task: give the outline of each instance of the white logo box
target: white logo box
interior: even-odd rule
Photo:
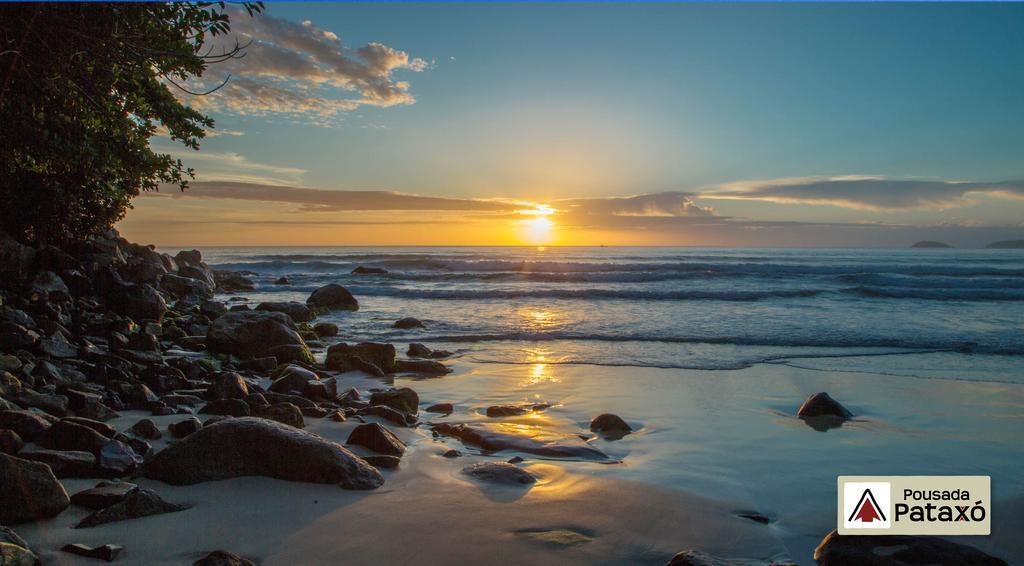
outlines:
[[[841,535],[987,535],[991,533],[991,493],[989,476],[838,476],[837,532]]]

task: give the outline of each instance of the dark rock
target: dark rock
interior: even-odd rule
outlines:
[[[359,445],[381,454],[402,457],[407,446],[398,437],[385,427],[377,423],[370,423],[357,426],[351,433],[346,442],[350,445]]]
[[[290,280],[286,277],[282,276],[275,280],[274,284],[279,285],[289,285],[291,284]]]
[[[210,553],[198,561],[194,562],[193,566],[257,566],[254,562],[248,560],[232,553],[218,550]]]
[[[450,449],[441,454],[443,457],[450,458],[457,458],[462,456],[462,453],[458,450],[454,449]]]
[[[431,360],[397,360],[395,363],[394,372],[401,373],[411,373],[423,376],[430,376],[445,375],[452,372],[452,370],[439,362]]]
[[[251,412],[250,408],[246,402],[240,399],[219,399],[210,402],[200,409],[199,414],[219,415],[223,415],[235,417],[249,416]]]
[[[135,320],[150,320],[161,321],[168,306],[158,291],[148,284],[140,285],[128,285],[117,287],[109,298],[108,303],[112,310],[123,316],[127,316]]]
[[[302,393],[306,398],[328,401],[333,401],[337,396],[337,381],[333,377],[328,379],[307,381]]]
[[[179,267],[191,266],[195,266],[197,267],[202,265],[202,255],[200,251],[194,249],[192,250],[180,250],[174,257],[175,261]]]
[[[380,367],[357,356],[346,359],[348,366],[339,371],[347,371],[351,369],[357,370],[372,376],[379,377],[386,377],[386,374]],[[326,366],[330,369],[331,365]]]
[[[37,351],[44,355],[60,359],[73,358],[78,355],[78,347],[71,343],[58,332],[52,336],[40,338],[36,344]]]
[[[486,416],[493,418],[523,415],[550,407],[546,403],[539,405],[500,405],[487,407],[485,411]]]
[[[302,303],[294,301],[288,302],[265,302],[258,305],[255,310],[259,311],[280,312],[284,313],[290,317],[296,323],[308,322],[314,319],[314,314],[308,306]]]
[[[200,420],[194,417],[189,418],[169,425],[168,429],[175,438],[185,438],[199,431],[203,426]]]
[[[413,426],[416,422],[416,417],[384,405],[375,405],[360,409],[357,415],[364,416],[376,416],[382,418],[400,426],[407,427]]]
[[[364,458],[368,463],[375,467],[389,469],[397,468],[399,466],[401,458],[396,456],[386,455],[371,455]]]
[[[268,354],[276,358],[279,363],[290,363],[297,362],[311,364],[315,363],[315,359],[306,344],[301,345],[297,344],[285,344],[272,347],[267,350]]]
[[[463,468],[462,473],[484,481],[508,484],[518,484],[523,485],[532,484],[537,481],[537,477],[533,474],[514,465],[504,462],[485,462],[476,464]]]
[[[24,442],[21,438],[15,431],[8,429],[0,429],[0,453],[15,455],[24,447]]]
[[[300,366],[292,365],[288,365],[282,370],[277,378],[273,382],[268,389],[272,392],[285,394],[293,392],[303,392],[306,388],[309,381],[318,381],[319,377],[315,373]]]
[[[340,285],[334,284],[328,284],[314,291],[307,300],[306,303],[317,313],[327,312],[335,310],[344,310],[357,311],[359,307],[358,303],[354,296],[346,289]]]
[[[330,414],[328,410],[318,406],[314,406],[312,407],[301,407],[300,411],[304,417],[315,418],[323,418]]]
[[[15,545],[27,549],[29,548],[29,544],[15,532],[9,528],[0,525],[0,543],[6,543]],[[0,559],[0,565],[5,563]]]
[[[224,292],[252,291],[256,288],[255,283],[241,272],[225,271],[215,270],[214,275],[217,289]]]
[[[268,357],[271,348],[283,345],[306,346],[291,319],[283,313],[260,311],[235,311],[220,316],[212,324],[207,334],[207,345],[212,351],[227,353],[242,357]]]
[[[415,358],[428,358],[432,356],[433,352],[430,348],[420,343],[410,343],[407,352],[407,356]]]
[[[934,537],[897,535],[875,535],[841,536],[834,530],[826,536],[815,550],[813,557],[819,566],[844,566],[854,564],[860,564],[874,566],[901,566],[920,565],[949,566],[960,565],[983,566],[1007,566],[1007,562],[989,555],[973,547]]]
[[[75,478],[96,477],[98,473],[96,466],[96,458],[92,453],[77,451],[61,451],[41,449],[24,450],[17,456],[22,459],[47,464],[57,478]]]
[[[161,439],[162,433],[154,422],[150,419],[142,419],[133,425],[130,430],[133,433],[143,438],[151,440]]]
[[[277,367],[278,361],[276,357],[272,356],[267,356],[243,361],[238,364],[238,368],[241,370],[264,373],[272,371]]]
[[[62,551],[90,558],[98,559],[110,562],[114,561],[123,549],[121,545],[105,544],[101,546],[91,547],[82,544],[74,543],[72,544],[67,544],[61,548]]]
[[[119,433],[113,439],[119,441],[127,445],[139,456],[144,460],[152,454],[153,450],[151,445],[147,442],[137,437]]]
[[[737,516],[743,518],[759,523],[764,524],[768,524],[771,522],[771,518],[763,514],[759,513],[755,511],[741,511],[736,513]]]
[[[339,332],[339,328],[335,323],[322,322],[314,325],[313,330],[319,337],[327,337],[336,336]]]
[[[607,436],[615,436],[620,437],[633,431],[632,428],[621,418],[617,415],[606,413],[594,418],[590,424],[590,431],[601,433]]]
[[[849,419],[853,414],[825,392],[819,392],[808,397],[801,406],[798,411],[798,416],[803,418],[822,417],[826,416],[835,417],[842,419]]]
[[[228,308],[223,302],[211,300],[207,300],[200,304],[200,313],[208,318],[212,320],[228,312]]]
[[[372,393],[370,401],[371,405],[382,405],[390,407],[407,414],[414,414],[418,413],[419,398],[417,393],[412,389],[403,387],[380,392],[376,392]]]
[[[146,466],[146,476],[175,485],[186,485],[250,475],[264,476],[291,481],[336,484],[348,489],[375,489],[384,483],[383,478],[377,470],[341,446],[313,434],[264,419],[247,417],[223,421],[202,430],[189,438],[158,453]]]
[[[284,403],[290,403],[301,409],[317,406],[315,402],[300,396],[285,394],[281,394],[267,391],[267,392],[263,394],[269,405]],[[251,407],[255,406],[251,403],[249,403]]]
[[[12,399],[15,403],[25,408],[35,408],[40,409],[52,415],[59,416],[65,416],[68,412],[69,400],[66,396],[41,393],[39,393],[27,388],[22,388],[19,394]]]
[[[115,428],[105,423],[98,421],[82,417],[67,417],[61,420],[63,421],[87,427],[108,438],[112,438],[117,432]]]
[[[5,542],[0,542],[0,565],[7,566],[39,566],[41,563],[37,556],[28,548],[14,544]]]
[[[97,458],[97,465],[99,470],[104,473],[118,477],[124,476],[135,470],[135,468],[143,463],[143,457],[136,453],[131,447],[124,443],[117,440],[112,440],[105,445],[101,450]]]
[[[444,414],[451,414],[454,410],[454,406],[450,403],[438,403],[431,406],[425,409],[426,412]]]
[[[395,366],[396,350],[392,344],[366,342],[353,345],[342,343],[332,345],[327,351],[326,365],[328,369],[336,371],[348,371],[352,369],[359,369],[352,366],[351,359],[358,358],[376,366],[385,372],[391,371]]]
[[[44,448],[63,451],[82,451],[97,455],[109,439],[91,428],[70,421],[66,419],[57,422],[35,439],[35,443]]]
[[[214,294],[214,290],[206,280],[187,277],[178,274],[166,273],[160,277],[160,288],[179,298],[194,298],[196,299],[210,297]]]
[[[50,518],[59,514],[71,504],[66,492],[49,467],[44,464],[25,460],[4,454],[0,454],[0,491],[0,525],[14,525],[30,521]]]
[[[511,464],[517,464],[522,462],[525,460],[521,457],[519,456],[515,456],[506,461]]]
[[[244,399],[249,393],[249,389],[247,384],[243,377],[239,374],[234,372],[223,372],[213,377],[213,382],[207,392],[208,398],[215,399]]]
[[[398,329],[402,329],[425,328],[424,324],[419,320],[413,317],[405,317],[395,322],[391,327]]]
[[[104,404],[101,396],[94,394],[80,394],[77,398],[73,390],[67,390],[70,401],[70,406],[78,416],[84,418],[99,422],[105,422],[121,416],[120,414]]]
[[[253,415],[259,417],[276,421],[297,428],[304,428],[305,424],[302,412],[295,404],[287,403],[278,403],[273,405],[253,407]]]
[[[131,493],[137,489],[137,485],[127,482],[102,482],[96,486],[76,493],[70,497],[71,504],[95,510],[103,509],[109,507],[122,501]]]
[[[432,428],[436,433],[458,438],[465,444],[479,447],[485,450],[494,452],[508,449],[548,457],[578,458],[596,460],[605,460],[609,457],[597,449],[585,444],[564,444],[540,441],[532,438],[492,430],[482,427],[464,424],[436,423]]]
[[[357,266],[356,268],[352,270],[351,274],[362,275],[378,275],[387,274],[388,272],[386,269],[374,267]]]
[[[56,274],[51,271],[41,271],[36,274],[30,285],[29,291],[30,295],[30,300],[35,301],[58,303],[67,302],[70,298],[70,292],[64,281]]]
[[[188,509],[190,506],[171,503],[164,500],[156,493],[147,489],[137,489],[128,494],[125,498],[111,506],[101,509],[86,517],[75,526],[75,528],[89,528],[109,523],[161,514],[176,512]]]
[[[668,562],[668,566],[739,566],[747,561],[741,561],[724,559],[696,550],[689,549],[678,553]]]
[[[338,410],[329,414],[332,421],[339,422],[347,422],[347,417],[344,411]]]

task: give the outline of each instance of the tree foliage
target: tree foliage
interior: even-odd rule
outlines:
[[[0,5],[0,227],[23,242],[60,243],[78,239],[119,221],[140,191],[156,190],[162,182],[184,189],[194,173],[171,155],[152,151],[149,141],[160,127],[173,140],[195,150],[214,121],[182,103],[173,93],[189,80],[201,76],[208,65],[241,55],[245,46],[211,53],[210,38],[229,32],[231,19],[224,3],[130,3],[22,3]],[[262,10],[262,3],[241,4],[250,16]]]

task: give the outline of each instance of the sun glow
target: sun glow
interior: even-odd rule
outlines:
[[[516,221],[520,228],[520,237],[524,242],[535,245],[549,244],[553,241],[555,222],[549,218],[556,210],[546,205],[535,205],[534,208],[516,211],[520,214],[533,217]]]

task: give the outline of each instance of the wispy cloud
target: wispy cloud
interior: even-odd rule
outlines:
[[[697,205],[693,200],[694,194],[681,192],[664,192],[659,193],[617,197],[561,200],[555,202],[553,206],[571,213],[594,216],[671,217],[706,217],[715,215],[712,208]]]
[[[897,179],[875,176],[843,176],[839,177],[805,177],[729,183],[701,192],[701,199],[754,200],[793,204],[829,205],[875,211],[916,209],[914,208],[945,209],[971,205],[971,194],[984,194],[1005,198],[1024,200],[1024,181],[985,182],[908,179]]]
[[[305,169],[254,162],[240,154],[232,152],[212,152],[208,151],[196,152],[178,149],[164,149],[157,147],[157,151],[165,151],[173,157],[182,159],[186,165],[197,169],[197,185],[201,185],[205,182],[259,183],[286,186],[300,185],[302,175],[306,173]]]
[[[345,47],[336,33],[318,27],[310,21],[299,23],[265,14],[251,18],[237,10],[232,19],[232,36],[218,38],[206,47],[214,54],[230,50],[236,43],[248,46],[243,57],[212,65],[203,80],[191,86],[195,89],[212,88],[230,75],[232,80],[214,94],[205,96],[181,95],[193,106],[205,111],[229,112],[242,115],[264,115],[279,114],[303,117],[312,123],[327,124],[338,118],[340,114],[365,105],[383,107],[415,103],[408,81],[395,79],[396,71],[422,72],[431,66],[428,62],[395,48],[374,41],[356,49]]]

